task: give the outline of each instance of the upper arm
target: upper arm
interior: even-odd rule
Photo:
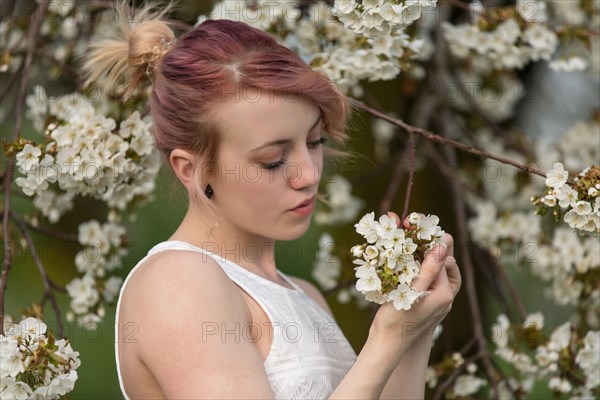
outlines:
[[[148,262],[135,281],[135,292],[139,297],[141,306],[135,309],[135,315],[139,320],[138,338],[139,347],[138,356],[154,376],[167,398],[272,398],[272,394],[261,357],[252,341],[246,339],[244,329],[250,326],[250,315],[243,297],[215,261],[201,254],[177,251],[167,253]]]
[[[291,277],[305,292],[308,295],[324,309],[330,316],[334,317],[333,313],[321,291],[308,281],[301,278],[295,277]]]

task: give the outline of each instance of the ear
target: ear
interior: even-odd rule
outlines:
[[[175,173],[189,193],[194,192],[194,178],[196,157],[190,152],[180,149],[175,149],[171,151],[169,158],[170,163]]]

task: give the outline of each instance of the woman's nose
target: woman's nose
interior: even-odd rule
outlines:
[[[302,159],[290,162],[287,163],[284,173],[291,186],[297,189],[303,189],[301,188],[312,186],[316,184],[320,181],[321,170],[321,166],[318,160],[313,159],[312,155],[307,152]]]

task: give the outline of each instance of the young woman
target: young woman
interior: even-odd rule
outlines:
[[[408,313],[395,310],[390,302],[380,307],[370,328],[368,338],[358,357],[338,327],[324,298],[311,283],[281,273],[274,262],[274,241],[299,239],[308,229],[323,167],[325,140],[344,143],[348,102],[325,75],[313,71],[298,56],[265,33],[238,21],[208,20],[178,38],[162,18],[165,12],[153,12],[150,5],[131,18],[122,3],[118,13],[123,38],[94,44],[82,69],[91,81],[110,89],[126,78],[125,99],[148,81],[152,83],[150,102],[156,144],[190,197],[188,211],[177,230],[165,241],[157,244],[132,270],[122,287],[117,306],[116,359],[121,389],[126,398],[294,399],[357,398],[423,398],[425,374],[434,327],[447,315],[460,284],[460,276],[454,257],[451,236],[447,236],[448,249],[438,247],[426,257],[416,287],[432,292]]]

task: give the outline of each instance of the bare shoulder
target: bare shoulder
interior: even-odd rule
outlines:
[[[306,294],[312,298],[318,304],[330,315],[334,317],[333,313],[321,291],[310,282],[306,280],[301,278],[287,275],[304,290]]]
[[[135,344],[125,346],[136,346],[135,356],[154,378],[166,398],[268,398],[272,397],[263,362],[254,344],[244,340],[235,340],[235,336],[222,334],[251,324],[251,316],[243,296],[215,260],[201,253],[177,250],[162,252],[150,258],[134,272],[123,295],[123,313],[120,317],[120,326],[125,319],[135,322],[137,328]],[[137,382],[125,379],[125,386],[131,397],[136,397]]]
[[[136,321],[142,345],[138,347],[137,355],[141,358],[148,357],[146,353],[151,346],[145,346],[154,341],[158,330],[171,337],[188,335],[180,330],[185,326],[191,326],[190,319],[203,322],[203,329],[207,323],[226,318],[243,324],[250,322],[250,314],[242,295],[219,265],[209,256],[198,252],[177,250],[160,252],[146,260],[130,277],[121,299],[121,321]]]
[[[232,282],[216,261],[209,256],[200,252],[176,250],[178,251],[164,251],[153,256],[146,260],[130,278],[122,301],[130,303],[143,302],[145,308],[149,303],[160,309],[171,308],[175,305],[184,306],[188,300],[198,300],[207,301],[211,299],[218,300],[229,299],[233,306],[245,305],[243,298]],[[188,299],[186,296],[193,297]]]

